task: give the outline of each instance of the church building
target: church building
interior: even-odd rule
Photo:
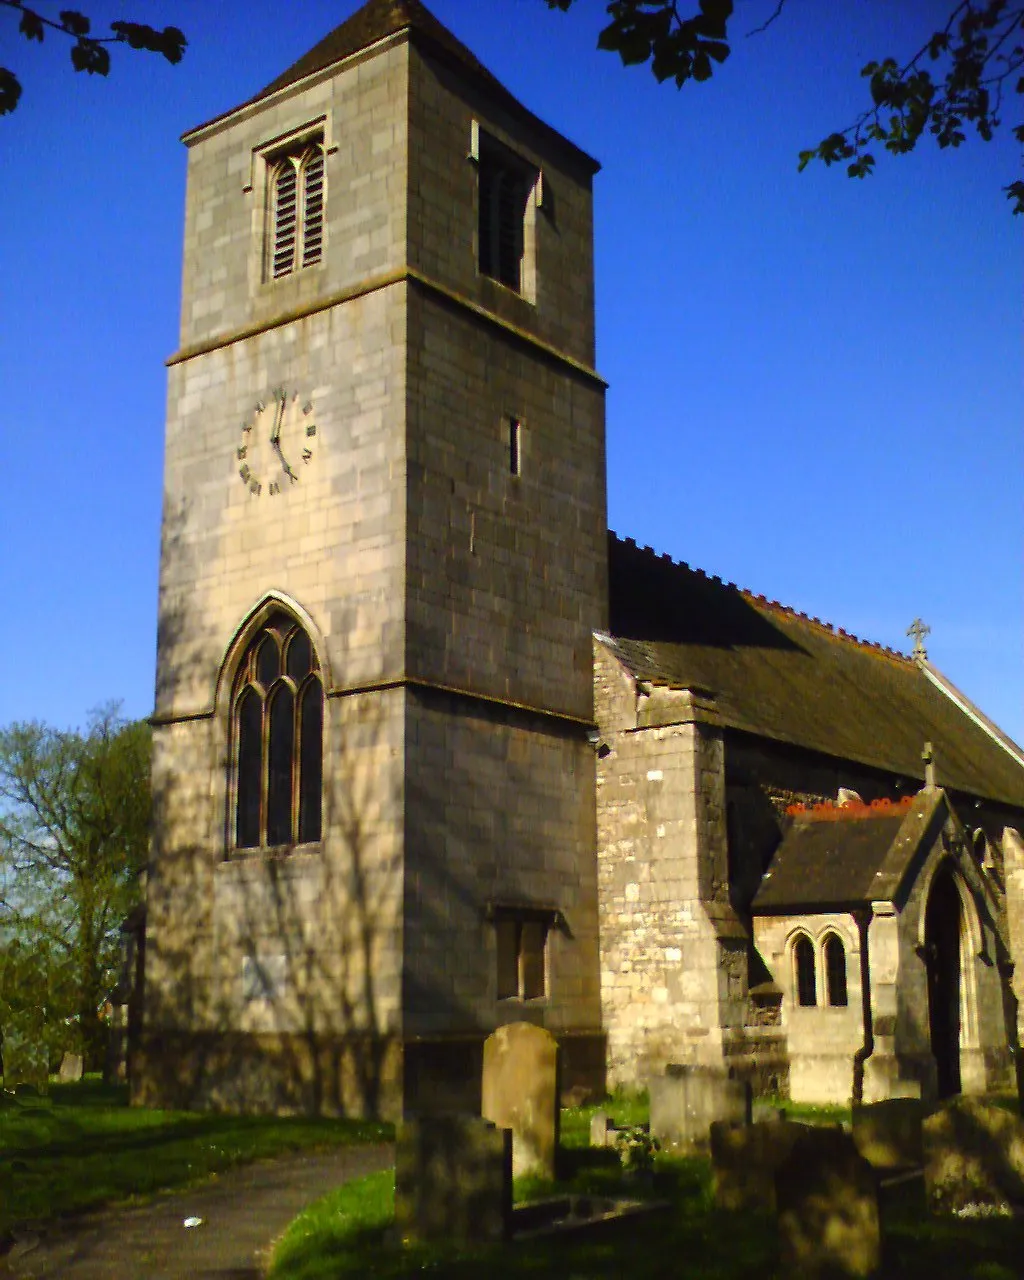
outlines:
[[[143,1016],[132,1067],[133,1099],[152,1105],[379,1114],[479,1105],[482,1040],[503,1022],[532,1020],[559,1038],[563,1091],[599,1094],[681,1062],[721,1067],[767,1091],[814,1099],[887,1096],[915,1080],[926,1094],[1004,1087],[1015,1075],[1024,893],[1024,757],[926,661],[878,649],[607,534],[603,382],[594,366],[592,184],[598,163],[523,107],[418,0],[371,0],[250,101],[189,132],[180,346],[170,358],[153,760],[154,828],[145,924]]]

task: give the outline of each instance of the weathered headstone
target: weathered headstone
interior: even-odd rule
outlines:
[[[750,1124],[751,1118],[751,1091],[749,1083],[731,1079],[720,1069],[698,1066],[669,1066],[664,1076],[652,1078],[649,1082],[651,1135],[666,1149],[700,1147],[707,1148],[711,1123],[719,1121]]]
[[[891,1169],[917,1167],[923,1163],[923,1141],[922,1136],[923,1108],[920,1098],[891,1098],[874,1104],[854,1106],[852,1113],[852,1138],[858,1150],[872,1166],[881,1169]]]
[[[875,1274],[881,1262],[881,1241],[877,1186],[870,1164],[859,1154],[850,1137],[839,1128],[830,1129],[801,1126],[788,1154],[778,1168],[775,1175],[781,1274],[808,1278],[841,1276],[866,1277]]]
[[[615,1136],[615,1129],[610,1117],[606,1112],[599,1110],[592,1115],[590,1123],[590,1146],[604,1148],[614,1144]]]
[[[483,1052],[481,1112],[484,1118],[503,1128],[511,1129],[513,1137],[513,1172],[516,1177],[529,1173],[554,1179],[559,1129],[558,1042],[544,1029],[525,1022],[515,1022],[499,1028],[485,1040]]]
[[[926,1118],[923,1124],[924,1176],[929,1202],[936,1210],[955,1211],[971,1204],[1003,1206],[1024,1202],[1024,1120],[1013,1112],[982,1101],[959,1097]]]
[[[81,1081],[83,1074],[83,1060],[82,1055],[66,1052],[62,1058],[57,1079],[62,1083],[71,1083]]]
[[[503,1240],[509,1233],[512,1209],[512,1133],[475,1116],[451,1115],[413,1119],[398,1128],[395,1159],[395,1221],[402,1239],[467,1243]]]
[[[775,1172],[788,1155],[793,1144],[804,1127],[781,1118],[751,1125],[716,1120],[710,1127],[710,1143],[715,1203],[717,1207],[737,1211],[753,1211],[774,1212],[776,1207]]]

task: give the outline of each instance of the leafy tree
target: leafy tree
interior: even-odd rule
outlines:
[[[0,731],[0,944],[0,1002],[26,1002],[44,1010],[48,1028],[72,1021],[90,1065],[102,1061],[105,1035],[100,1010],[114,982],[119,960],[119,925],[140,894],[140,876],[147,860],[150,808],[148,724],[120,719],[115,706],[94,713],[86,732],[62,731],[35,722],[14,724]]]
[[[923,136],[932,135],[940,148],[960,146],[971,127],[987,142],[1001,123],[1004,92],[1024,94],[1024,6],[1005,0],[960,0],[951,10],[944,25],[929,35],[915,54],[903,62],[891,57],[868,63],[860,72],[868,81],[872,103],[848,126],[829,135],[817,145],[799,153],[799,169],[816,159],[827,165],[846,161],[849,176],[863,178],[872,172],[876,161],[870,145],[879,144],[894,156],[912,151]],[[699,10],[684,18],[679,0],[607,0],[606,12],[610,20],[598,36],[598,47],[619,53],[624,65],[648,63],[659,82],[673,78],[678,88],[689,80],[704,81],[730,56],[730,24],[734,8],[732,0],[698,0]],[[1016,180],[1004,188],[1016,214],[1024,212],[1024,181]],[[787,0],[779,0],[768,22],[747,35],[762,31],[781,15]],[[550,7],[567,11],[577,0],[545,0]],[[1024,124],[1017,124],[1011,132],[1024,144]]]
[[[52,30],[71,40],[70,55],[73,68],[77,71],[106,76],[110,68],[110,44],[126,44],[133,49],[161,53],[172,65],[181,61],[187,41],[180,29],[168,26],[159,31],[145,24],[121,20],[110,22],[110,35],[100,36],[93,34],[90,19],[79,11],[61,10],[56,19],[43,15],[20,0],[0,0],[0,8],[7,8],[20,14],[19,32],[28,40],[42,43],[47,30]],[[22,87],[15,73],[0,66],[0,115],[12,112],[17,106],[22,93]]]

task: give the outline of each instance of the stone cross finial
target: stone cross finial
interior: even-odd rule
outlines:
[[[923,659],[928,657],[923,642],[925,636],[930,634],[931,628],[918,617],[912,623],[906,634],[914,637],[914,644],[913,657]]]
[[[925,767],[925,785],[929,787],[933,787],[937,785],[936,778],[935,755],[932,743],[929,741],[924,743],[924,748],[922,752],[922,757]]]

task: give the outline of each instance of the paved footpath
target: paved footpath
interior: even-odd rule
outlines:
[[[16,1245],[6,1260],[0,1260],[0,1272],[24,1280],[260,1280],[272,1243],[303,1208],[338,1184],[393,1165],[393,1147],[384,1145],[342,1147],[328,1152],[295,1155],[254,1163],[223,1173],[209,1183],[187,1191],[163,1194],[144,1205],[101,1210],[54,1226],[33,1246],[28,1238]],[[200,1227],[184,1228],[183,1219],[194,1216],[204,1219]]]

